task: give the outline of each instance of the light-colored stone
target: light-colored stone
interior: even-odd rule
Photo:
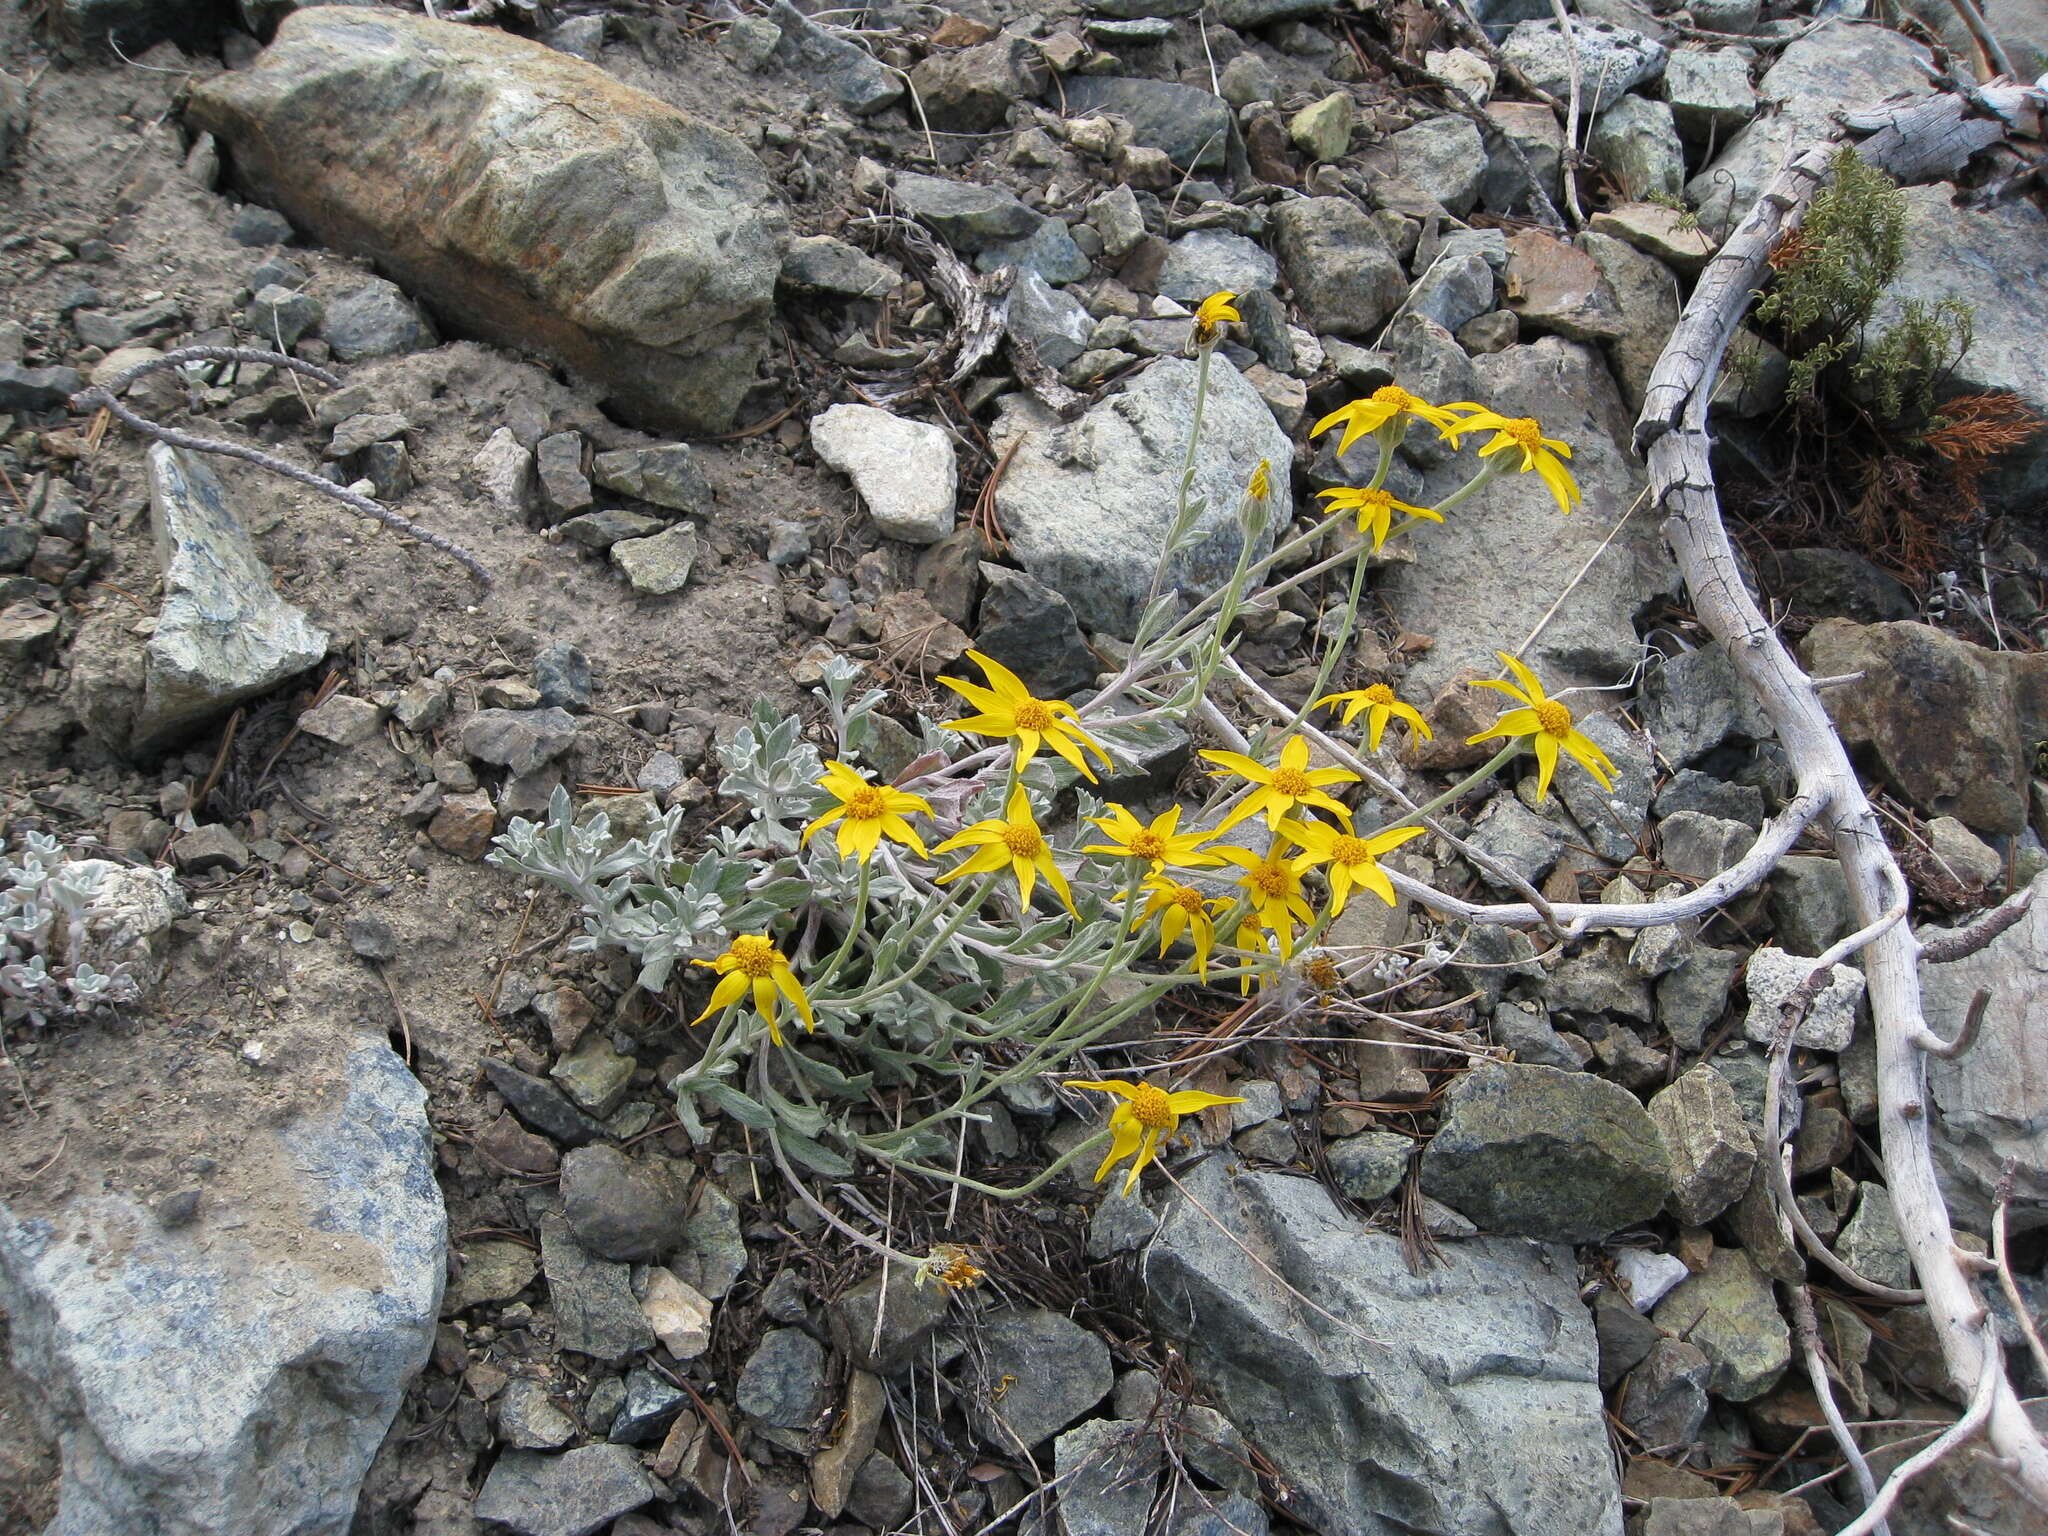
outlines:
[[[139,754],[155,750],[246,699],[269,689],[316,664],[326,655],[329,636],[275,591],[272,575],[254,545],[219,474],[207,459],[161,443],[147,449],[152,529],[163,574],[165,596],[155,630],[145,648],[143,703],[126,746]]]
[[[649,1267],[639,1298],[641,1309],[658,1340],[677,1361],[695,1359],[709,1347],[714,1305],[693,1287],[680,1280],[672,1271],[660,1266]]]
[[[1734,49],[1718,49],[1710,51],[1679,50],[1669,56],[1664,74],[1664,95],[1680,135],[1691,141],[1725,141],[1728,135],[1746,125],[1756,112],[1757,97],[1744,54]]]
[[[1172,517],[1192,410],[1196,363],[1169,357],[1153,364],[1123,393],[1101,401],[1072,422],[1059,424],[1018,403],[997,422],[996,439],[1003,446],[1018,432],[1030,431],[997,489],[997,512],[1018,561],[1036,578],[1067,598],[1083,627],[1122,636],[1132,633]],[[1197,450],[1193,495],[1207,500],[1190,542],[1169,571],[1169,584],[1190,598],[1205,595],[1228,578],[1241,544],[1236,510],[1252,473],[1263,458],[1277,467],[1288,463],[1294,449],[1264,400],[1225,358],[1211,358],[1205,430]],[[1262,551],[1294,512],[1285,477],[1275,474],[1273,515],[1256,543]]]
[[[1572,55],[1577,54],[1581,110],[1597,116],[1637,85],[1656,78],[1663,68],[1668,50],[1646,34],[1608,22],[1579,17],[1573,24],[1569,44],[1559,23],[1549,18],[1518,22],[1500,48],[1503,59],[1519,68],[1532,84],[1562,99],[1571,93]]]
[[[1596,119],[1588,144],[1592,153],[1630,200],[1656,196],[1676,197],[1685,180],[1685,157],[1671,106],[1636,95],[1626,95]]]
[[[1746,1038],[1766,1045],[1775,1039],[1782,1020],[1783,1006],[1814,969],[1814,959],[1768,948],[1755,952],[1746,971],[1749,1005],[1743,1022]],[[1831,980],[1815,999],[1794,1036],[1795,1043],[1806,1048],[1839,1053],[1847,1049],[1855,1029],[1857,1011],[1866,990],[1863,973],[1845,964],[1832,967]]]
[[[810,420],[811,444],[825,463],[848,475],[883,535],[916,544],[931,544],[953,530],[958,467],[950,437],[937,425],[905,419],[873,406],[839,403]]]

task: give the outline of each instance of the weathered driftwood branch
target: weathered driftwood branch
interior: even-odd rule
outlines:
[[[106,385],[94,385],[73,395],[70,404],[81,413],[102,409],[133,430],[175,448],[240,459],[307,486],[446,555],[465,566],[488,591],[494,580],[479,559],[455,542],[388,509],[380,503],[267,452],[227,440],[201,436],[155,422],[131,410],[117,396],[133,382],[150,373],[198,361],[261,364],[297,372],[329,387],[340,387],[340,376],[282,353],[259,349],[200,346],[176,349],[126,370]]]
[[[1817,795],[1861,924],[1873,924],[1906,886],[1876,816],[1815,690],[1745,588],[1720,515],[1709,459],[1708,404],[1723,353],[1778,240],[1795,226],[1826,173],[1832,147],[1823,144],[1800,155],[1773,180],[1706,269],[1652,376],[1636,431],[1667,533],[1698,616],[1764,704],[1804,795]],[[1899,1467],[1851,1528],[1865,1532],[1881,1521],[1902,1480],[1925,1469],[1982,1421],[1993,1448],[2026,1498],[2048,1510],[2048,1452],[2009,1383],[1989,1317],[1959,1261],[1928,1140],[1918,942],[1907,922],[1884,926],[1861,952],[1877,1048],[1881,1148],[1894,1211],[1951,1377],[1972,1405],[1964,1420],[1938,1443]]]
[[[2040,87],[2006,83],[1977,88],[1942,77],[1936,82],[1948,88],[1933,94],[1847,116],[1845,126],[1868,135],[1858,152],[1902,182],[1953,178],[1975,154],[2013,132],[2039,132],[2041,112],[2048,101]]]

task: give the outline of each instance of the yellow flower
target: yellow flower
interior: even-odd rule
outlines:
[[[1359,780],[1358,774],[1336,768],[1308,769],[1309,743],[1297,736],[1290,736],[1282,747],[1277,766],[1269,769],[1250,757],[1235,752],[1203,750],[1200,755],[1260,787],[1215,829],[1216,836],[1255,814],[1265,812],[1269,827],[1277,828],[1281,819],[1301,804],[1326,810],[1348,823],[1351,814],[1349,809],[1322,791],[1322,786]],[[1225,778],[1227,774],[1215,773],[1212,778]]]
[[[1093,1180],[1100,1184],[1114,1166],[1128,1158],[1133,1160],[1122,1191],[1127,1197],[1136,1187],[1141,1169],[1155,1159],[1158,1143],[1175,1135],[1181,1117],[1213,1106],[1244,1102],[1242,1097],[1224,1096],[1197,1090],[1185,1090],[1169,1093],[1145,1081],[1069,1081],[1064,1086],[1113,1093],[1121,1098],[1109,1119],[1113,1135],[1111,1147]]]
[[[786,998],[809,1030],[816,1028],[812,1008],[788,961],[768,935],[741,935],[734,937],[727,950],[713,961],[693,960],[693,964],[714,969],[720,977],[703,1012],[690,1022],[694,1025],[750,995],[756,1011],[767,1024],[774,1044],[783,1044],[777,1016],[780,998]]]
[[[1199,851],[1209,834],[1202,832],[1178,833],[1176,829],[1182,808],[1177,804],[1147,825],[1140,822],[1124,805],[1109,804],[1110,817],[1086,817],[1115,842],[1108,844],[1085,846],[1082,851],[1116,857],[1134,857],[1149,860],[1154,874],[1171,864],[1187,868],[1212,867],[1219,862],[1215,854]]]
[[[1343,989],[1344,979],[1342,969],[1334,957],[1326,953],[1318,953],[1310,958],[1303,968],[1303,975],[1313,989],[1325,999]]]
[[[1332,694],[1316,701],[1316,707],[1344,706],[1341,722],[1348,727],[1361,712],[1367,712],[1369,750],[1378,752],[1384,730],[1390,718],[1403,720],[1425,740],[1433,738],[1433,732],[1415,708],[1398,700],[1390,686],[1382,683],[1363,689]]]
[[[1482,458],[1511,448],[1519,451],[1521,460],[1517,472],[1536,471],[1566,514],[1582,499],[1575,480],[1562,461],[1571,457],[1571,449],[1564,441],[1545,437],[1539,422],[1532,418],[1511,419],[1471,402],[1460,402],[1449,409],[1472,412],[1444,429],[1444,436],[1455,444],[1464,432],[1493,431],[1494,436],[1480,451]]]
[[[1278,939],[1278,953],[1283,960],[1292,953],[1296,922],[1309,926],[1315,919],[1303,892],[1303,874],[1315,861],[1310,855],[1283,856],[1276,846],[1262,855],[1240,847],[1220,844],[1214,851],[1245,872],[1235,883],[1247,893],[1252,916]]]
[[[1278,938],[1261,927],[1256,917],[1247,915],[1240,923],[1235,936],[1235,947],[1246,955],[1264,961],[1274,957],[1274,946],[1269,943],[1269,938]],[[1254,973],[1248,966],[1239,978],[1241,996],[1249,996],[1255,981],[1262,990],[1272,981],[1271,973]],[[1284,957],[1285,951],[1283,947],[1280,952]]]
[[[1017,737],[1019,770],[1028,764],[1043,741],[1093,783],[1096,777],[1082,756],[1082,746],[1092,750],[1106,766],[1112,766],[1108,753],[1079,726],[1073,706],[1061,700],[1037,700],[1011,670],[977,650],[966,653],[979,665],[990,683],[988,688],[942,676],[938,680],[982,712],[947,723],[950,729],[998,737]]]
[[[1326,863],[1331,893],[1331,916],[1341,915],[1354,885],[1371,891],[1391,907],[1397,899],[1389,877],[1378,865],[1379,857],[1426,831],[1421,827],[1401,827],[1362,838],[1320,822],[1284,821],[1279,830],[1304,851],[1297,862],[1310,866]]]
[[[1247,496],[1254,501],[1262,502],[1272,499],[1271,464],[1269,459],[1262,458],[1249,479],[1247,489]]]
[[[1337,449],[1337,457],[1343,457],[1360,437],[1384,430],[1390,435],[1405,428],[1407,419],[1420,419],[1445,431],[1457,421],[1451,410],[1431,405],[1398,386],[1390,384],[1376,389],[1371,396],[1351,402],[1319,420],[1310,432],[1311,439],[1340,424],[1345,428]]]
[[[1380,488],[1334,487],[1316,493],[1329,503],[1322,509],[1327,516],[1351,510],[1357,512],[1357,529],[1361,535],[1370,535],[1374,553],[1382,548],[1390,532],[1392,512],[1399,511],[1409,516],[1443,523],[1444,519],[1438,512],[1406,503]]]
[[[1234,291],[1220,291],[1210,295],[1199,304],[1194,319],[1194,342],[1199,347],[1209,346],[1219,339],[1222,325],[1226,322],[1239,322],[1243,318],[1232,302],[1235,297]]]
[[[1496,653],[1521,684],[1520,688],[1498,680],[1479,681],[1470,686],[1493,689],[1521,701],[1526,707],[1508,711],[1487,731],[1468,739],[1470,745],[1498,738],[1531,736],[1539,766],[1537,800],[1545,800],[1561,748],[1584,767],[1611,793],[1616,770],[1601,748],[1575,728],[1573,715],[1567,706],[1547,696],[1539,680],[1525,664],[1505,652]]]
[[[914,1278],[914,1287],[920,1287],[933,1280],[943,1289],[949,1291],[974,1288],[985,1276],[985,1271],[971,1261],[970,1250],[960,1245],[949,1243],[933,1244],[929,1253],[919,1265]]]
[[[980,850],[935,882],[942,885],[967,875],[996,871],[1008,865],[1017,880],[1023,905],[1029,907],[1038,873],[1042,873],[1070,912],[1074,911],[1069,885],[1052,858],[1051,852],[1033,816],[1026,791],[1021,784],[1012,790],[1005,818],[984,820],[968,826],[933,850],[934,855],[976,845]]]
[[[902,817],[911,811],[932,815],[932,807],[923,797],[883,785],[871,785],[859,772],[843,762],[832,760],[817,784],[841,802],[805,826],[801,842],[807,845],[812,835],[837,819],[839,826],[836,839],[839,856],[865,862],[870,859],[884,836],[903,844],[924,858],[926,851],[921,839]]]
[[[1206,899],[1197,888],[1173,881],[1160,873],[1146,877],[1142,887],[1149,895],[1143,915],[1145,919],[1162,912],[1160,954],[1162,959],[1173,943],[1185,933],[1191,936],[1198,976],[1206,981],[1208,961],[1215,937],[1214,914],[1228,909],[1231,903],[1222,899]]]

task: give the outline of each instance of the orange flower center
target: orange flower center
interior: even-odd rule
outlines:
[[[1406,411],[1416,404],[1416,398],[1404,389],[1395,385],[1387,385],[1376,389],[1370,398],[1372,404],[1390,406]]]
[[[1510,420],[1499,430],[1518,446],[1526,451],[1535,451],[1543,446],[1543,435],[1539,421],[1529,418]]]
[[[1146,1083],[1137,1085],[1129,1100],[1133,1115],[1140,1125],[1154,1132],[1170,1130],[1176,1124],[1176,1117],[1172,1111],[1168,1095],[1156,1086]]]
[[[1373,861],[1373,854],[1365,841],[1348,835],[1341,835],[1334,839],[1331,846],[1333,862],[1344,865],[1356,865]]]
[[[1020,729],[1043,733],[1054,723],[1054,714],[1048,704],[1035,698],[1027,698],[1015,705],[1014,716],[1016,724]]]
[[[1264,864],[1248,871],[1244,883],[1261,897],[1269,900],[1284,897],[1289,889],[1289,874],[1287,870],[1271,864]]]
[[[764,936],[742,935],[733,939],[728,952],[736,969],[751,979],[758,980],[770,976],[778,964],[784,963],[783,958],[772,941]]]
[[[1569,708],[1554,700],[1546,699],[1533,706],[1543,731],[1551,736],[1563,737],[1573,730],[1573,717]]]
[[[1320,992],[1331,992],[1337,990],[1341,983],[1341,975],[1335,961],[1327,955],[1319,955],[1309,960],[1306,970],[1308,981]]]
[[[1311,793],[1313,787],[1306,773],[1298,769],[1282,767],[1274,771],[1270,783],[1271,789],[1279,794],[1299,799]]]
[[[1167,852],[1165,838],[1147,827],[1138,831],[1129,838],[1128,846],[1132,854],[1149,859],[1162,859]]]
[[[1389,685],[1383,683],[1372,685],[1363,691],[1363,696],[1369,704],[1384,705],[1396,702],[1395,694]]]
[[[1034,860],[1042,856],[1045,850],[1045,844],[1037,826],[1028,824],[1006,824],[1002,836],[1002,844],[1014,859]]]
[[[845,813],[849,819],[862,821],[879,820],[887,814],[886,798],[881,790],[873,787],[862,787],[845,800]]]
[[[1168,898],[1171,904],[1190,916],[1201,915],[1204,907],[1204,900],[1199,890],[1186,886],[1175,886]]]

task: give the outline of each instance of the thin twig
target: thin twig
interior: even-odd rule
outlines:
[[[1812,1388],[1835,1441],[1854,1474],[1866,1508],[1876,1502],[1877,1486],[1868,1463],[1835,1402],[1821,1348],[1818,1325],[1808,1287],[1803,1284],[1786,1286],[1791,1305],[1793,1327]],[[1876,1536],[1890,1536],[1888,1524],[1880,1520],[1875,1527]]]
[[[343,382],[337,375],[287,355],[260,349],[209,347],[179,348],[125,370],[106,385],[93,385],[71,396],[71,406],[78,411],[102,410],[136,431],[174,448],[240,459],[305,485],[439,551],[465,566],[487,590],[494,581],[479,559],[447,537],[419,525],[375,501],[266,452],[227,440],[203,437],[154,422],[134,412],[117,398],[117,393],[148,373],[196,361],[246,362],[280,367],[304,374],[332,388]]]

